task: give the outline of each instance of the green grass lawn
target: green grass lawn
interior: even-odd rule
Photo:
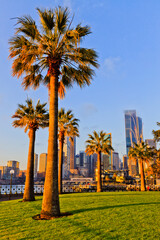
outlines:
[[[60,196],[61,212],[71,212],[73,215],[66,217],[50,220],[37,221],[32,219],[33,216],[39,213],[41,209],[42,197],[36,197],[37,201],[33,202],[24,203],[17,200],[8,201],[4,202],[0,202],[0,239],[14,239],[12,240],[21,239],[63,239],[61,240],[70,239],[77,239],[81,240],[90,239],[154,239],[160,239],[160,192],[147,192],[143,193],[139,192],[109,192],[105,193],[88,193],[66,194]]]

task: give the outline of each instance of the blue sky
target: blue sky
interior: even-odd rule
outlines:
[[[84,25],[89,24],[93,33],[85,39],[83,45],[90,48],[94,48],[98,52],[100,67],[97,71],[91,86],[80,89],[76,85],[71,89],[67,91],[66,98],[59,103],[59,107],[65,107],[66,109],[72,109],[76,117],[80,119],[80,137],[77,141],[77,152],[84,149],[88,133],[90,133],[94,130],[100,131],[101,130],[112,133],[113,143],[114,150],[120,152],[120,156],[126,152],[125,145],[124,110],[131,109],[136,109],[138,114],[143,119],[144,138],[152,138],[152,130],[157,129],[156,122],[160,120],[159,99],[160,79],[160,0],[136,0],[132,1],[124,0],[72,0],[68,1],[48,0],[30,0],[26,1],[18,0],[1,1],[0,16],[0,73],[1,84],[0,93],[0,165],[6,165],[7,160],[16,160],[20,162],[20,169],[26,168],[28,145],[28,137],[22,129],[14,129],[11,124],[12,122],[11,116],[16,109],[18,103],[23,103],[27,97],[31,97],[36,101],[40,98],[42,102],[48,101],[47,89],[42,85],[37,91],[29,90],[25,92],[21,86],[21,81],[11,76],[11,68],[12,60],[8,60],[8,39],[14,35],[14,26],[15,22],[12,18],[30,14],[34,19],[38,20],[38,16],[35,9],[37,7],[53,8],[58,5],[68,6],[75,15],[73,25],[80,22]],[[36,138],[36,153],[40,154],[47,151],[48,130],[38,130]]]

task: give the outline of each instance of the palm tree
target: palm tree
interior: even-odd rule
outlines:
[[[93,135],[89,134],[89,139],[85,142],[87,143],[86,148],[86,150],[85,150],[87,154],[91,155],[95,153],[97,154],[97,163],[98,167],[97,178],[97,192],[101,192],[102,190],[101,170],[101,153],[110,154],[110,151],[114,149],[112,148],[111,144],[111,141],[110,136],[108,136],[105,132],[101,131],[102,132],[98,133],[95,131],[94,130]]]
[[[61,108],[58,113],[58,121],[59,145],[59,167],[58,178],[58,182],[59,194],[63,193],[62,192],[62,173],[63,155],[63,151],[64,141],[66,136],[70,137],[71,144],[73,141],[73,137],[78,136],[79,136],[78,125],[78,119],[74,118],[74,116],[71,110],[68,110],[66,113],[65,110],[62,108]]]
[[[80,47],[80,45],[85,36],[91,33],[89,26],[82,26],[79,24],[74,28],[71,27],[73,19],[70,19],[68,9],[59,7],[54,9],[44,10],[37,9],[40,19],[40,28],[38,28],[32,17],[27,15],[17,19],[17,23],[15,35],[10,41],[10,58],[13,58],[12,71],[13,69],[13,76],[24,76],[22,84],[25,89],[29,87],[37,88],[42,83],[47,85],[50,91],[49,124],[48,155],[42,207],[41,218],[50,218],[60,215],[58,188],[58,144],[57,140],[58,136],[58,86],[60,82],[66,87],[71,87],[75,81],[81,88],[86,85],[90,85],[94,72],[92,67],[98,67],[96,52],[92,49]]]
[[[25,128],[24,131],[27,132],[28,130],[29,142],[28,161],[27,165],[27,169],[25,185],[25,189],[23,197],[23,201],[33,201],[35,200],[34,195],[34,150],[35,142],[36,132],[39,128],[43,128],[48,127],[49,117],[48,111],[45,107],[47,103],[41,104],[39,99],[35,107],[33,103],[32,99],[27,99],[26,101],[26,105],[18,104],[18,108],[12,118],[16,118],[15,119],[12,124],[15,128],[19,127],[21,128]]]
[[[160,141],[160,130],[153,130],[152,132],[154,136],[155,141],[158,142]],[[157,126],[160,126],[160,122],[157,122]]]
[[[150,147],[142,141],[143,142],[137,143],[132,143],[135,145],[132,147],[130,147],[128,155],[130,159],[132,159],[136,161],[138,160],[140,167],[141,183],[141,191],[146,191],[146,187],[144,171],[144,163],[150,163],[148,162],[153,161],[155,154],[155,149]]]
[[[160,149],[156,150],[155,151],[155,158],[153,163],[148,167],[147,171],[147,175],[153,176],[154,179],[158,178],[160,175]]]

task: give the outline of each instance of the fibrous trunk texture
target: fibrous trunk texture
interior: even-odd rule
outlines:
[[[144,169],[143,162],[141,159],[140,163],[141,175],[141,191],[146,191],[146,186],[145,182]]]
[[[34,193],[34,154],[35,138],[35,129],[30,129],[29,132],[29,146],[28,157],[27,170],[25,184],[25,189],[23,197],[23,201],[33,201],[35,200]]]
[[[44,189],[43,200],[42,205],[41,218],[47,218],[57,216],[61,215],[60,214],[59,200],[58,189],[58,144],[57,140],[58,126],[58,73],[56,73],[50,77],[50,98],[49,119],[49,131],[48,146],[48,150],[47,165],[45,179]]]
[[[64,139],[64,134],[62,134],[64,133],[60,134],[59,145],[59,160],[58,175],[58,184],[59,194],[63,193],[62,192],[62,171],[63,157],[63,153]]]
[[[97,178],[97,192],[101,192],[102,191],[102,187],[101,174],[101,152],[98,152],[97,157],[98,158],[97,161],[98,166],[96,167],[98,167]]]

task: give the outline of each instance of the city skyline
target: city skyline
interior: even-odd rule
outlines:
[[[124,147],[125,151],[124,152],[120,152],[115,149],[114,150],[115,153],[116,151],[119,155],[119,158],[122,163],[123,161],[123,156],[127,154],[126,145],[127,144],[126,141],[126,117],[124,117],[124,123],[125,127],[124,131],[125,139]],[[80,152],[84,152],[85,148],[83,149],[78,149],[80,148],[76,144],[74,148],[78,151],[75,152],[75,155],[80,154]],[[38,165],[39,166],[40,162],[40,156],[44,154],[47,154],[47,151],[43,152],[41,151],[37,153],[35,150],[35,154],[39,156]],[[23,167],[21,169],[25,170],[26,169],[27,161],[26,164],[24,164],[20,161],[16,159],[15,160],[15,161],[19,161]],[[134,112],[132,113],[136,114],[136,110],[126,110],[124,111],[125,115],[129,112]],[[138,120],[138,124],[139,124],[139,120],[141,121],[141,125],[143,125],[142,120],[143,119],[136,115],[135,115]],[[76,137],[76,143],[78,142],[78,137]],[[151,136],[150,140],[153,140],[153,136]],[[109,134],[111,133],[106,133],[109,135],[112,136],[112,132],[111,135]],[[68,143],[69,139],[67,136],[67,141]],[[0,164],[1,166],[6,164],[4,162],[4,164]],[[133,143],[134,141],[134,135],[133,137]],[[11,160],[9,159],[5,160],[7,161]],[[109,161],[111,164],[111,159]],[[76,158],[73,160],[76,161]],[[141,128],[141,132],[143,132],[142,130]],[[37,166],[38,170],[39,170],[39,167],[38,168]],[[146,140],[148,139],[147,137]],[[112,139],[112,137],[110,138]],[[110,141],[112,142],[112,140]],[[114,148],[114,146],[112,147]],[[70,157],[69,155],[68,157]],[[11,159],[13,159],[12,157]],[[69,161],[68,159],[67,161]],[[145,138],[144,139],[145,141]],[[113,141],[114,143],[114,140]],[[1,160],[0,162],[1,163]]]
[[[144,124],[144,138],[153,138],[152,133],[152,129],[157,129],[156,122],[160,120],[160,113],[157,111],[158,107],[158,91],[160,84],[159,78],[160,52],[160,27],[160,18],[159,13],[160,5],[159,1],[154,1],[154,3],[142,1],[136,1],[128,3],[122,1],[115,3],[112,1],[100,1],[97,3],[82,1],[59,1],[58,3],[64,6],[68,6],[71,10],[71,14],[75,13],[74,23],[78,23],[83,19],[82,24],[91,26],[92,33],[84,42],[85,46],[94,48],[98,52],[100,67],[97,71],[93,82],[90,87],[87,87],[81,90],[75,85],[73,89],[67,90],[66,98],[60,102],[59,107],[65,107],[66,110],[72,109],[76,117],[80,119],[80,137],[77,141],[77,152],[81,150],[85,149],[85,141],[90,133],[94,130],[99,131],[103,129],[107,133],[111,132],[115,151],[119,153],[122,160],[122,155],[126,153],[125,148],[125,130],[123,113],[125,109],[136,109],[138,114],[142,117]],[[8,41],[13,34],[13,27],[15,22],[12,18],[26,14],[30,14],[37,19],[35,7],[53,7],[57,5],[57,1],[47,1],[28,1],[24,3],[20,1],[6,3],[6,2],[1,3],[0,16],[2,26],[0,31],[1,53],[1,76],[2,86],[0,92],[1,118],[1,133],[4,139],[0,141],[0,148],[1,152],[0,161],[1,165],[5,165],[8,160],[13,159],[18,160],[23,168],[26,168],[28,145],[28,137],[22,129],[13,129],[11,125],[12,121],[11,116],[14,112],[18,104],[23,104],[27,96],[33,98],[35,103],[39,97],[43,103],[48,101],[48,96],[47,89],[42,86],[36,91],[30,90],[25,92],[21,86],[21,82],[11,76],[11,61],[8,61]],[[39,154],[43,152],[47,152],[48,134],[48,129],[37,131],[35,152]]]

